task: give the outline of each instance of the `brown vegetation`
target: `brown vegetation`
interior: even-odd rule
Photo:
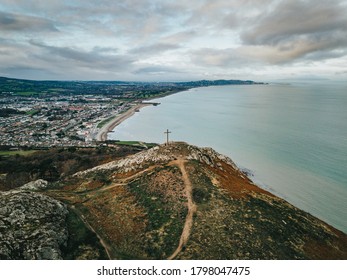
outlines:
[[[295,207],[283,200],[256,186],[228,159],[210,149],[202,149],[182,143],[173,143],[167,146],[161,146],[116,160],[114,162],[66,177],[44,193],[74,207],[81,220],[96,233],[111,258],[116,259],[302,259],[347,259],[346,235],[307,213]]]

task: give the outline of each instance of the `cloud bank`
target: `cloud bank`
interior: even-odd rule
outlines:
[[[25,78],[42,79],[163,80],[186,80],[200,78],[237,78],[270,79],[283,78],[289,75],[305,76],[314,73],[322,77],[333,79],[346,79],[347,51],[347,1],[337,0],[324,1],[320,0],[246,0],[242,1],[230,0],[193,0],[189,1],[137,0],[115,1],[108,0],[94,1],[73,0],[69,1],[17,0],[3,0],[0,4],[0,75]]]

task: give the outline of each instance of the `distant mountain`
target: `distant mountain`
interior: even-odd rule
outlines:
[[[42,181],[28,184],[19,190],[0,193],[0,232],[3,236],[0,240],[0,258],[16,259],[37,258],[85,258],[138,259],[347,259],[347,235],[337,230],[316,218],[253,184],[235,165],[231,160],[209,148],[201,148],[183,143],[170,143],[139,152],[68,176],[53,184],[44,185]],[[30,248],[29,253],[25,253],[21,248]],[[62,234],[56,234],[54,229],[59,229]],[[47,203],[47,211],[43,211],[45,203]],[[37,228],[36,235],[31,232]]]
[[[262,84],[266,84],[261,82],[256,82],[249,80],[243,81],[245,80],[199,80],[201,81],[182,82],[183,83],[178,82],[174,84],[181,85],[185,85],[194,87],[213,86],[233,85],[245,85]]]
[[[58,94],[109,94],[119,94],[120,91],[125,90],[150,91],[155,94],[159,94],[163,92],[175,92],[195,87],[210,86],[235,85],[241,85],[264,84],[252,81],[232,80],[207,80],[184,82],[144,82],[122,81],[43,81],[7,78],[5,77],[0,77],[0,94],[4,95],[5,94],[35,95]]]

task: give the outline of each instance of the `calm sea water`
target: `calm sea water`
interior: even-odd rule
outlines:
[[[212,147],[219,152],[230,156],[239,167],[251,170],[253,174],[253,180],[260,186],[285,199],[296,206],[318,217],[339,229],[347,233],[347,85],[305,85],[269,85],[231,86],[198,88],[168,96],[157,100],[162,105],[146,107],[124,122],[109,134],[109,139],[126,140],[138,140],[161,143],[165,141],[164,131],[168,128],[172,132],[170,136],[171,140],[188,142],[195,145]]]

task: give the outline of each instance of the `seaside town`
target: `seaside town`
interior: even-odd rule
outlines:
[[[17,112],[6,117],[1,117],[0,139],[1,145],[16,146],[48,147],[55,146],[94,146],[99,132],[104,124],[109,120],[110,116],[115,116],[129,109],[135,103],[129,102],[124,102],[110,98],[96,95],[87,96],[79,95],[67,97],[57,97],[47,98],[43,100],[35,97],[15,98],[1,98],[3,108],[5,105],[9,112]]]
[[[20,80],[0,77],[0,140],[1,146],[17,148],[22,147],[46,147],[77,146],[86,147],[102,145],[107,138],[107,133],[122,121],[136,112],[143,106],[152,105],[159,105],[145,100],[156,98],[195,87],[216,85],[237,84],[254,84],[250,81],[227,80],[172,83],[167,82],[157,83],[123,82],[107,82],[41,81]]]
[[[134,107],[137,112],[140,103],[142,104],[142,96],[136,95],[132,92],[126,92],[108,95],[95,93],[58,93],[53,94],[49,93],[39,95],[33,94],[18,93],[9,91],[2,91],[0,98],[0,140],[1,146],[18,147],[48,147],[71,146],[95,146],[100,145],[100,140],[106,140],[105,133],[113,121]],[[120,86],[115,86],[118,91]],[[141,92],[137,89],[137,93]]]

